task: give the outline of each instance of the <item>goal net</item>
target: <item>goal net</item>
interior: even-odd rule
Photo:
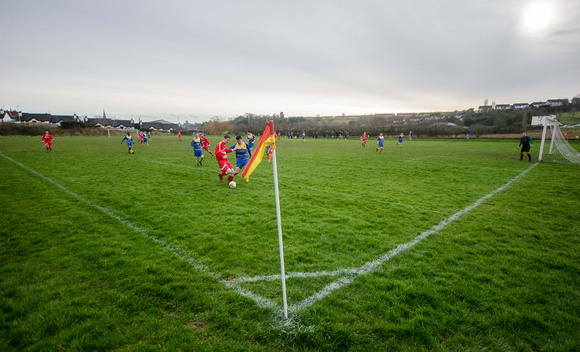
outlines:
[[[534,117],[535,121],[544,126],[543,130],[541,143],[538,160],[546,162],[570,162],[580,164],[580,152],[571,146],[568,142],[566,138],[562,133],[560,129],[560,124],[554,115],[549,116]]]

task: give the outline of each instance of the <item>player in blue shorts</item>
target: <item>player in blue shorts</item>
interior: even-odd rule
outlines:
[[[203,144],[198,132],[194,132],[194,137],[191,142],[191,145],[194,149],[194,155],[197,159],[196,164],[196,166],[203,166],[202,162],[204,157],[202,150]]]
[[[398,147],[402,147],[403,142],[404,138],[404,134],[402,133],[401,133],[398,138],[398,143],[396,143],[400,146]]]
[[[249,149],[252,149],[254,145],[255,140],[255,136],[249,131],[247,133],[247,142]]]
[[[134,154],[134,152],[132,149],[132,145],[134,142],[132,136],[131,138],[129,131],[126,136],[123,139],[121,143],[122,145],[123,143],[123,142],[127,141],[128,149],[128,153],[130,154]]]
[[[252,154],[251,149],[248,143],[244,143],[241,136],[236,136],[236,144],[235,144],[228,148],[233,150],[236,154],[236,168],[234,172],[234,176],[240,173],[241,169],[247,165]]]
[[[303,129],[301,137],[303,141],[304,142],[305,142],[305,138],[306,134],[304,130]]]
[[[384,148],[384,137],[383,133],[380,133],[379,137],[377,138],[377,142],[378,148],[377,146],[376,151],[379,151],[379,153],[382,153],[382,151]]]
[[[143,138],[142,148],[145,144],[149,147],[148,137],[147,137],[146,133],[143,133],[143,137],[142,140]]]

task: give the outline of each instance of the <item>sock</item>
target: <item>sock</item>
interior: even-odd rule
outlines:
[[[528,158],[530,162],[532,159],[531,160],[531,156],[532,155],[528,154]]]
[[[220,172],[219,176],[223,176],[226,175],[225,171],[221,173]]]
[[[523,152],[520,156],[520,161],[524,160],[523,159]]]
[[[234,177],[233,176],[229,176],[228,179],[228,183],[232,181]]]

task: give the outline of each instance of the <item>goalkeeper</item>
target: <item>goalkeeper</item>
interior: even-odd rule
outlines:
[[[524,152],[526,152],[529,160],[531,162],[530,148],[533,146],[533,140],[528,136],[527,135],[525,131],[524,131],[522,136],[520,140],[520,144],[518,145],[518,149],[521,145],[520,157],[520,161],[524,160],[523,159]]]

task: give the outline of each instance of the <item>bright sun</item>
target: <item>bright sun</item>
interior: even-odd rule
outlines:
[[[551,1],[539,1],[529,4],[524,10],[522,20],[522,26],[524,31],[531,34],[539,33],[549,28],[555,20],[555,4]]]

